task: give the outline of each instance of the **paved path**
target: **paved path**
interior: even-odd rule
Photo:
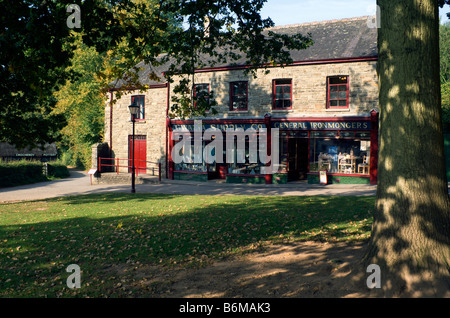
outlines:
[[[194,194],[217,195],[327,195],[375,195],[376,191],[376,186],[363,185],[311,185],[304,183],[291,183],[284,185],[249,185],[209,182],[194,182],[169,180],[163,179],[162,183],[136,184],[136,193],[160,193],[196,195]],[[71,195],[114,192],[123,193],[129,193],[131,189],[131,185],[124,184],[110,185],[91,185],[90,180],[90,176],[85,172],[75,170],[71,170],[71,175],[69,178],[46,182],[42,182],[33,184],[0,189],[0,202],[6,202],[28,200],[36,200]]]
[[[312,185],[305,183],[291,183],[279,185],[262,185],[221,183],[216,181],[200,182],[195,182],[171,180],[163,179],[161,183],[136,184],[136,193],[166,193],[168,194],[207,195],[284,195],[305,196],[309,195],[362,196],[372,196],[376,194],[376,186],[370,185],[341,184],[323,185]],[[119,184],[111,185],[105,184],[95,185],[91,185],[90,176],[85,172],[71,169],[69,178],[46,182],[42,182],[28,185],[6,188],[0,188],[0,203],[5,202],[28,200],[37,200],[63,196],[113,192],[120,193],[130,193],[131,188],[131,184]]]

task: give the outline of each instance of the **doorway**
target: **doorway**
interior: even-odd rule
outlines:
[[[139,174],[146,174],[146,163],[147,165],[146,158],[146,135],[135,135],[135,149],[134,154],[136,173]],[[131,134],[129,137],[129,152],[128,150],[129,158],[129,173],[131,173],[133,146],[133,137]]]
[[[292,137],[290,136],[288,140],[288,181],[303,180],[307,178],[308,166],[308,139],[304,138]]]

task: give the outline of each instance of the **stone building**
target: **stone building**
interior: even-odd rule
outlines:
[[[161,163],[163,177],[172,179],[197,180],[223,179],[227,182],[250,183],[284,183],[304,179],[311,183],[318,183],[325,175],[327,183],[376,183],[378,131],[378,88],[376,68],[377,58],[377,31],[369,22],[369,17],[347,19],[274,27],[273,32],[311,34],[315,44],[305,50],[291,52],[294,63],[285,67],[271,67],[267,75],[263,70],[257,71],[257,78],[244,74],[242,65],[219,65],[212,68],[197,69],[195,73],[195,84],[200,91],[214,91],[217,114],[200,118],[185,120],[169,117],[174,84],[145,81],[149,88],[143,92],[132,88],[111,106],[108,102],[105,112],[105,142],[109,145],[110,157],[124,165],[131,156],[132,124],[128,107],[133,101],[142,106],[135,124],[135,156],[139,173],[144,173],[157,162]],[[194,137],[195,124],[201,122],[201,132],[214,128],[216,132],[213,138],[202,140],[202,154],[210,142],[223,139],[223,148],[208,148],[212,155],[217,150],[223,151],[223,157],[215,153],[215,158],[224,158],[210,163],[205,156],[192,162],[175,160],[174,154],[187,155],[186,143],[181,147],[177,143],[185,141],[188,136]],[[244,162],[239,162],[237,142],[233,149],[225,144],[227,129],[256,129],[255,139],[247,134],[243,152]],[[251,147],[252,142],[259,143],[265,137],[267,156],[277,149],[276,169],[269,172],[268,163],[250,159]],[[116,99],[116,91],[111,89],[109,99]],[[141,74],[142,78],[150,71],[147,67]],[[129,171],[126,167],[119,167],[119,171]],[[163,67],[156,72],[165,72]],[[234,157],[232,162],[225,160]]]
[[[32,148],[28,147],[20,149],[9,143],[1,142],[0,145],[0,160],[5,161],[31,160],[37,160],[43,162],[53,161],[57,159],[57,149],[56,144],[45,144],[41,147],[42,146]]]

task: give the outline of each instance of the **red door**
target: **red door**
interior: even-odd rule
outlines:
[[[135,135],[135,141],[134,145],[135,149],[134,153],[135,155],[134,159],[135,161],[136,173],[139,174],[145,174],[146,172],[146,136],[142,135]],[[129,165],[132,166],[133,141],[133,137],[131,134],[129,137]],[[129,172],[131,173],[131,168],[129,168]]]

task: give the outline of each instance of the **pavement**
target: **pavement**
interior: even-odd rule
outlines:
[[[260,185],[250,184],[237,184],[225,183],[215,180],[204,182],[197,182],[162,179],[161,183],[152,183],[136,184],[136,193],[158,193],[175,194],[198,195],[263,195],[308,196],[319,195],[328,196],[332,195],[339,196],[372,196],[376,194],[376,185],[370,185],[335,184],[325,185],[313,185],[303,182],[283,184]],[[36,200],[73,195],[80,195],[98,193],[131,193],[131,184],[91,184],[90,175],[83,171],[70,169],[70,177],[63,179],[7,188],[0,188],[0,203],[29,200]]]
[[[315,185],[304,182],[291,182],[287,184],[272,184],[268,185],[244,184],[238,184],[226,183],[222,180],[213,180],[206,182],[185,181],[164,179],[160,182],[154,182],[157,178],[153,178],[153,183],[136,184],[136,193],[155,193],[174,194],[197,195],[266,195],[289,196],[374,196],[376,193],[377,185],[343,184]],[[70,169],[70,177],[63,179],[7,188],[0,188],[0,203],[33,200],[37,200],[74,195],[80,195],[100,193],[131,193],[131,184],[91,184],[91,176],[86,172],[73,169]]]

